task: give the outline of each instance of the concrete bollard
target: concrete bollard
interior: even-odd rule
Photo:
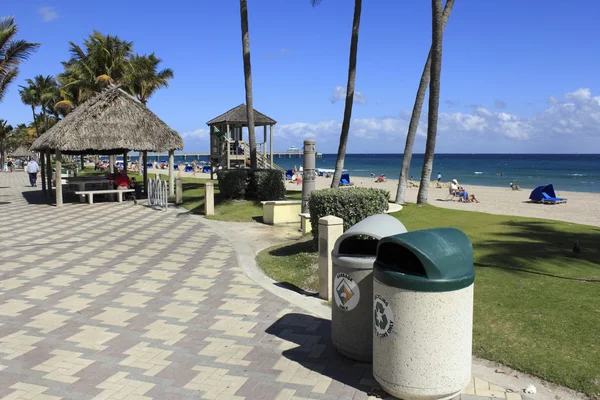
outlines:
[[[331,287],[332,275],[332,258],[331,254],[336,241],[343,233],[343,219],[333,216],[327,216],[319,219],[318,236],[318,241],[319,291],[319,296],[326,300],[332,299],[332,291]]]
[[[176,178],[175,202],[177,206],[183,203],[183,196],[182,179],[180,178]]]
[[[208,183],[205,183],[205,192],[204,211],[204,215],[214,215],[214,183],[210,182],[206,182]]]

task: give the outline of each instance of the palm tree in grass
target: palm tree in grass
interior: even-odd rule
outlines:
[[[410,167],[414,143],[426,93],[430,78],[432,53],[430,49],[421,77],[409,125],[404,152],[403,160],[401,168],[396,198],[396,203],[400,204],[404,204],[405,200],[407,186],[407,182],[410,171]],[[454,0],[447,0],[444,9],[442,16],[442,28],[444,30],[450,16],[454,2]]]
[[[4,17],[0,19],[0,103],[6,92],[8,87],[14,80],[18,74],[18,67],[20,63],[28,59],[32,52],[38,48],[40,44],[15,39],[19,27],[15,24],[14,17]]]
[[[251,169],[257,169],[257,155],[255,131],[253,100],[252,81],[249,34],[248,21],[247,0],[240,0],[240,11],[242,36],[243,58],[245,84],[246,102],[250,152],[250,157]]]
[[[442,0],[432,0],[432,35],[431,58],[431,73],[429,93],[428,124],[426,146],[420,184],[417,199],[417,204],[427,203],[430,178],[433,163],[436,140],[439,105],[440,85],[442,61],[442,45],[443,35],[442,12]]]
[[[124,82],[129,92],[134,95],[142,104],[146,105],[149,98],[159,89],[163,87],[168,87],[169,82],[174,76],[173,70],[169,68],[159,70],[159,64],[163,61],[153,53],[149,55],[135,55],[130,58],[130,69],[124,79]]]
[[[355,0],[353,21],[350,50],[345,106],[338,150],[336,164],[331,187],[335,188],[339,186],[340,181],[343,170],[351,120],[354,98],[356,71],[358,43],[360,23],[362,4],[362,0]],[[311,0],[313,6],[320,4],[322,0]]]

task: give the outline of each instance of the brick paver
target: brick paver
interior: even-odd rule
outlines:
[[[302,312],[249,280],[238,266],[234,252],[229,242],[204,225],[199,217],[182,213],[157,211],[131,203],[66,204],[61,210],[47,204],[38,189],[26,188],[27,177],[25,173],[0,174],[0,395],[0,399],[162,399],[366,399],[368,391],[377,386],[368,364],[355,363],[338,355],[329,341],[330,323]],[[491,397],[499,392],[488,386],[486,394]]]

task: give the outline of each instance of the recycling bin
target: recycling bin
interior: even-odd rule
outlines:
[[[471,379],[474,270],[472,245],[467,236],[457,229],[445,228],[416,231],[384,238],[379,241],[373,275],[374,300],[373,305],[373,375],[387,393],[405,400],[448,399],[458,395]]]
[[[378,240],[386,236],[403,233],[407,230],[400,221],[386,214],[381,214],[368,217],[353,226],[338,238],[332,251],[332,342],[340,353],[352,359],[365,362],[371,362],[373,353],[372,344],[373,339],[372,330],[372,314],[373,286],[372,275]]]

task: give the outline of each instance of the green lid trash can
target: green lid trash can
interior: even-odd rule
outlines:
[[[443,228],[417,231],[383,238],[379,241],[373,275],[374,300],[373,305],[373,375],[387,393],[405,400],[424,399],[447,399],[458,395],[471,379],[473,298],[474,273],[472,244],[464,233],[454,228]]]
[[[372,324],[373,284],[372,275],[378,241],[383,237],[406,232],[404,225],[397,219],[386,214],[381,214],[368,217],[354,225],[338,238],[332,251],[332,342],[340,353],[352,359],[365,362],[371,362],[373,355],[372,343],[373,339],[372,330]]]

